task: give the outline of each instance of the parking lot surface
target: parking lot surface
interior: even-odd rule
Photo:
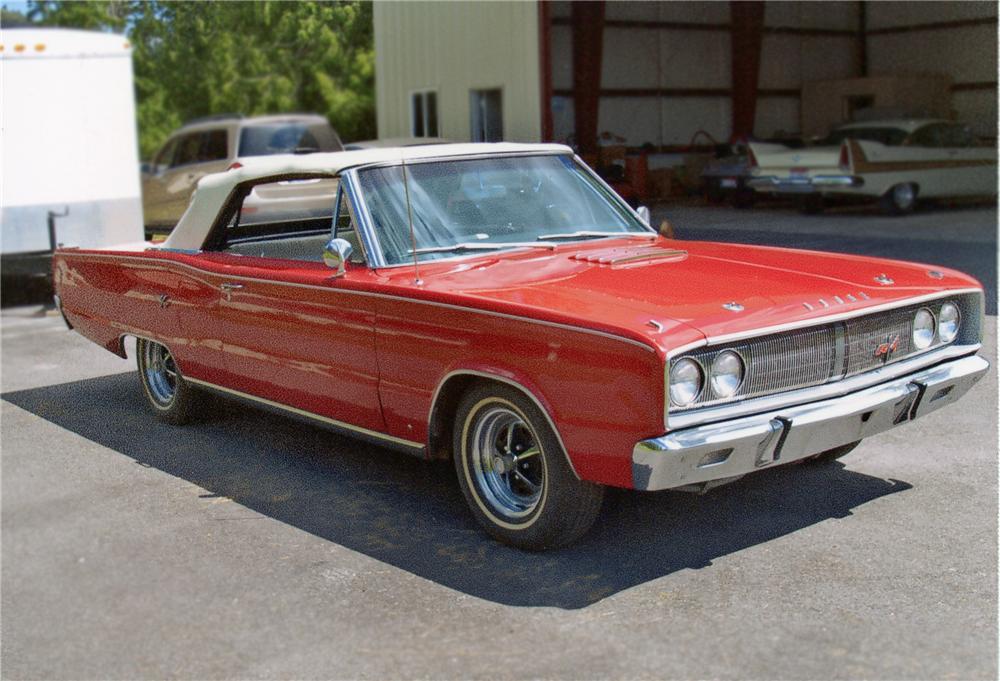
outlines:
[[[145,408],[132,362],[119,359],[64,328],[60,318],[17,307],[2,313],[2,674],[11,679],[128,678],[735,678],[997,678],[997,393],[995,368],[959,404],[866,442],[840,462],[820,466],[796,465],[765,471],[704,494],[611,492],[594,530],[568,549],[537,555],[504,548],[481,533],[468,513],[449,465],[431,464],[222,400],[196,424],[181,428],[159,424]],[[717,238],[724,229],[774,241],[787,238],[782,225],[803,217],[778,209],[754,212],[684,208],[670,212],[682,235]],[[984,233],[945,247],[930,223],[954,216],[905,218],[867,236],[920,247],[948,259],[953,245],[971,243],[972,262],[997,258]],[[996,366],[996,317],[987,318],[984,354]],[[814,221],[797,243],[834,236]],[[972,209],[967,221],[996,221],[996,210]],[[730,214],[753,217],[756,228],[727,223]],[[844,241],[864,245],[864,234],[847,233]]]

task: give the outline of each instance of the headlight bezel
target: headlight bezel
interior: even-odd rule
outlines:
[[[937,317],[929,307],[924,306],[917,309],[914,314],[912,326],[911,339],[914,348],[919,351],[927,350],[933,345],[937,334],[938,322]],[[930,322],[930,326],[920,326],[919,321],[922,315]]]
[[[706,383],[705,379],[706,375],[705,369],[698,360],[690,357],[682,357],[671,363],[667,377],[667,393],[670,404],[679,408],[685,408],[695,403],[702,394],[705,388]],[[678,400],[675,396],[675,384],[680,383],[675,381],[675,374],[683,370],[682,367],[692,367],[697,376],[697,388],[686,401]]]
[[[961,311],[958,305],[951,301],[945,301],[939,309],[937,319],[937,333],[939,340],[942,344],[947,344],[952,342],[958,338],[961,329],[962,317]],[[945,321],[946,310],[950,309],[954,311],[954,316],[953,320]],[[952,331],[946,333],[946,324],[953,324],[954,325]]]
[[[745,360],[742,355],[733,349],[725,349],[715,355],[709,368],[709,372],[708,385],[711,390],[713,397],[720,399],[728,399],[736,395],[742,386],[746,376],[747,369]],[[723,374],[716,368],[720,361],[725,361],[730,358],[734,358],[738,369],[738,379],[735,384],[730,387],[726,386],[726,390],[720,389],[717,378]]]

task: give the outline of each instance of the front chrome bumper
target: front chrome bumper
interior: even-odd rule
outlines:
[[[932,412],[959,399],[987,372],[990,363],[977,356],[967,356],[872,387],[831,399],[779,409],[762,414],[678,430],[659,437],[637,443],[632,454],[633,479],[635,489],[652,491],[690,486],[694,489],[741,476],[759,469],[788,463],[877,434]]]
[[[803,194],[816,193],[825,189],[848,188],[857,188],[864,185],[863,177],[851,175],[818,175],[816,176],[757,176],[747,180],[747,185],[759,190],[783,194]]]

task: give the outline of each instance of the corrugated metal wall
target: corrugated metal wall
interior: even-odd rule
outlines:
[[[418,90],[437,90],[440,136],[457,141],[470,141],[470,89],[502,88],[503,94],[503,125],[505,141],[539,141],[541,132],[538,8],[534,2],[413,2],[376,2],[374,8],[377,116],[379,137],[410,137],[410,94]]]
[[[728,140],[731,128],[731,55],[729,2],[607,2],[602,89],[656,89],[689,90],[688,94],[659,97],[633,94],[604,96],[601,101],[599,129],[624,136],[631,147],[648,143],[667,146],[686,145],[697,130],[704,129],[720,141]],[[808,80],[856,76],[858,12],[857,2],[769,2],[766,6],[755,133],[767,137],[779,132],[793,133],[799,131],[799,102],[796,91]],[[558,94],[572,88],[571,27],[565,24],[571,10],[568,1],[551,3],[555,24],[552,30],[553,87]],[[572,98],[556,96],[554,106],[555,139],[563,139],[573,132]],[[714,94],[696,92],[716,89]]]
[[[997,135],[997,2],[911,2],[885,3],[871,2],[867,6],[869,70],[873,74],[932,72],[950,76],[952,80],[952,105],[957,119],[967,123],[980,135],[992,137]]]

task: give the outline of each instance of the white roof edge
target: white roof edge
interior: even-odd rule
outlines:
[[[48,57],[64,57],[94,55],[117,56],[131,56],[131,46],[128,38],[124,34],[51,27],[4,27],[0,33],[0,42],[3,46],[0,58],[9,59]],[[18,45],[24,45],[24,50],[19,52],[14,49]],[[43,45],[41,50],[35,48]]]
[[[334,175],[346,169],[376,163],[391,163],[404,160],[415,160],[470,156],[483,156],[513,154],[552,153],[572,154],[572,148],[558,144],[477,143],[463,144],[444,144],[424,147],[380,148],[302,155],[286,154],[240,159],[244,167],[204,176],[199,182],[197,189],[187,210],[161,247],[166,248],[193,250],[201,248],[215,219],[229,195],[238,184],[261,178],[300,173],[314,173]]]

